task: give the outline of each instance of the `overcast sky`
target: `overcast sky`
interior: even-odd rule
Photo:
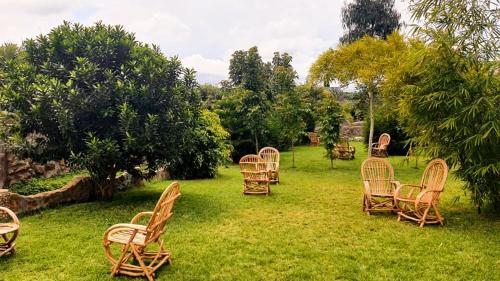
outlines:
[[[344,0],[280,0],[248,0],[244,1],[226,0],[174,0],[170,1],[152,0],[84,0],[80,1],[50,0],[0,0],[0,43],[6,42],[21,43],[24,39],[34,37],[42,33],[46,33],[65,20],[89,25],[99,21],[109,24],[119,24],[124,26],[127,31],[135,33],[138,40],[159,45],[164,53],[169,56],[176,55],[180,57],[184,65],[196,69],[200,83],[211,82],[215,83],[227,77],[230,56],[236,50],[258,46],[261,55],[265,61],[270,60],[274,51],[287,52],[293,56],[293,65],[299,74],[301,81],[306,77],[310,65],[321,52],[338,44],[338,38],[343,34],[340,13]],[[396,7],[401,12],[403,21],[408,21],[407,1],[396,0]]]

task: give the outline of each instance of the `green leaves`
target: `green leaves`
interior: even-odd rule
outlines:
[[[20,132],[23,136],[35,131],[48,137],[47,150],[41,155],[29,155],[38,160],[46,158],[54,159],[67,158],[74,154],[73,160],[82,163],[96,179],[102,180],[112,176],[118,171],[126,170],[137,176],[150,176],[136,173],[135,166],[146,164],[148,172],[154,171],[158,166],[180,162],[184,151],[214,153],[218,157],[218,146],[188,146],[187,139],[191,138],[195,129],[204,135],[206,128],[194,126],[200,123],[201,110],[194,70],[184,68],[177,57],[167,58],[156,48],[135,41],[133,34],[128,33],[120,26],[110,26],[99,23],[92,26],[66,23],[51,30],[49,34],[25,41],[25,60],[17,62],[0,60],[0,105],[19,115],[21,121]],[[207,163],[208,169],[215,170],[220,161],[216,159]],[[193,168],[189,177],[206,176]]]
[[[407,130],[413,137],[414,143],[426,149],[427,154],[433,157],[443,157],[456,168],[456,175],[466,182],[466,188],[470,190],[474,202],[479,208],[489,203],[495,207],[500,206],[500,157],[500,117],[499,96],[500,82],[498,58],[498,41],[491,37],[500,32],[498,25],[491,24],[494,18],[493,1],[465,1],[447,0],[439,1],[422,0],[413,2],[414,17],[424,22],[416,32],[428,42],[426,46],[412,46],[402,58],[402,66],[397,75],[401,89],[399,114],[404,118]],[[389,84],[394,83],[397,79],[385,82]]]

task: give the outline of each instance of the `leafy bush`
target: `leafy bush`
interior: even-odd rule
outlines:
[[[471,1],[449,0],[440,1],[426,0],[414,1],[412,8],[414,17],[422,23],[418,30],[420,35],[426,42],[414,43],[410,51],[402,57],[399,69],[392,75],[388,76],[389,92],[399,94],[399,114],[405,121],[405,128],[416,144],[424,148],[429,156],[443,158],[455,168],[456,175],[466,183],[465,185],[478,209],[488,204],[500,211],[500,86],[500,72],[498,59],[499,41],[494,39],[500,34],[498,22],[498,12],[493,1]]]
[[[388,155],[407,155],[408,149],[408,143],[410,138],[405,131],[403,126],[400,123],[398,115],[387,114],[387,112],[379,110],[375,115],[374,141],[377,142],[380,135],[384,133],[388,133],[391,137],[390,143],[388,147]],[[365,121],[363,128],[363,132],[364,140],[365,144],[368,144],[369,128],[369,123]]]
[[[185,179],[215,177],[218,166],[227,163],[229,160],[232,148],[230,144],[226,142],[229,136],[222,126],[218,115],[210,111],[204,110],[195,127],[190,133],[190,136],[186,139],[187,143],[182,146],[188,148],[183,150],[179,158],[168,165],[169,172],[173,177]]]
[[[125,170],[134,176],[147,177],[152,175],[158,166],[178,162],[183,155],[209,153],[215,157],[222,155],[222,151],[210,151],[220,149],[221,145],[197,146],[191,147],[193,137],[211,133],[198,124],[205,122],[201,112],[199,92],[193,70],[184,68],[176,57],[166,58],[155,45],[151,47],[136,41],[133,34],[127,32],[120,26],[110,26],[99,23],[89,27],[66,23],[51,30],[49,34],[25,41],[23,45],[26,51],[25,61],[1,60],[0,67],[3,73],[0,85],[0,107],[19,115],[22,137],[34,132],[47,136],[46,149],[42,155],[36,157],[65,158],[74,155],[73,159],[89,170],[95,181],[114,181],[115,172]],[[194,169],[186,170],[185,177],[213,176],[214,165],[221,161],[206,161],[207,174]],[[145,163],[147,173],[141,173],[134,168]],[[105,191],[102,195],[108,197],[112,192]],[[204,149],[198,153],[192,151],[197,148]]]

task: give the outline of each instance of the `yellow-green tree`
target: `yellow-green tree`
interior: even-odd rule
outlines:
[[[387,70],[395,68],[398,63],[398,59],[407,47],[404,37],[395,32],[384,40],[366,36],[359,40],[347,45],[341,45],[335,49],[329,49],[319,56],[310,68],[309,77],[310,82],[317,84],[322,83],[328,85],[333,82],[336,82],[343,86],[346,86],[353,83],[368,90],[369,100],[370,129],[369,138],[369,148],[368,152],[370,157],[373,140],[374,125],[373,111],[374,113],[374,96],[378,91]]]

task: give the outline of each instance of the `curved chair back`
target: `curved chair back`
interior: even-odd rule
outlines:
[[[431,201],[437,198],[440,192],[444,190],[444,186],[447,178],[448,171],[448,167],[445,161],[441,159],[433,159],[427,166],[425,170],[421,179],[420,185],[423,190],[438,191],[436,192],[428,193],[424,195],[424,197],[420,200],[427,202]]]
[[[173,182],[167,187],[160,197],[154,209],[150,219],[147,226],[147,230],[146,243],[150,241],[154,241],[159,238],[161,234],[163,234],[166,222],[172,216],[172,212],[175,201],[180,195],[180,186],[178,182]]]
[[[267,178],[267,169],[266,171],[267,166],[266,162],[260,156],[253,154],[249,154],[251,155],[246,155],[241,158],[239,163],[241,172],[243,175],[245,180],[261,180]]]
[[[340,152],[342,150],[344,151],[348,151],[349,149],[349,143],[347,138],[341,138],[336,144],[336,146]]]
[[[382,149],[386,149],[390,142],[391,138],[389,134],[385,133],[384,133],[380,135],[378,143],[378,148]]]
[[[258,156],[259,156],[266,162],[267,170],[276,171],[279,167],[280,155],[278,150],[272,147],[263,147],[259,152]]]
[[[392,194],[393,190],[391,182],[394,180],[394,171],[392,165],[385,159],[372,157],[367,159],[362,163],[361,168],[361,174],[364,181],[368,181],[372,194]]]
[[[312,145],[315,145],[319,144],[319,137],[317,133],[313,132],[309,132],[308,135],[309,138]]]

